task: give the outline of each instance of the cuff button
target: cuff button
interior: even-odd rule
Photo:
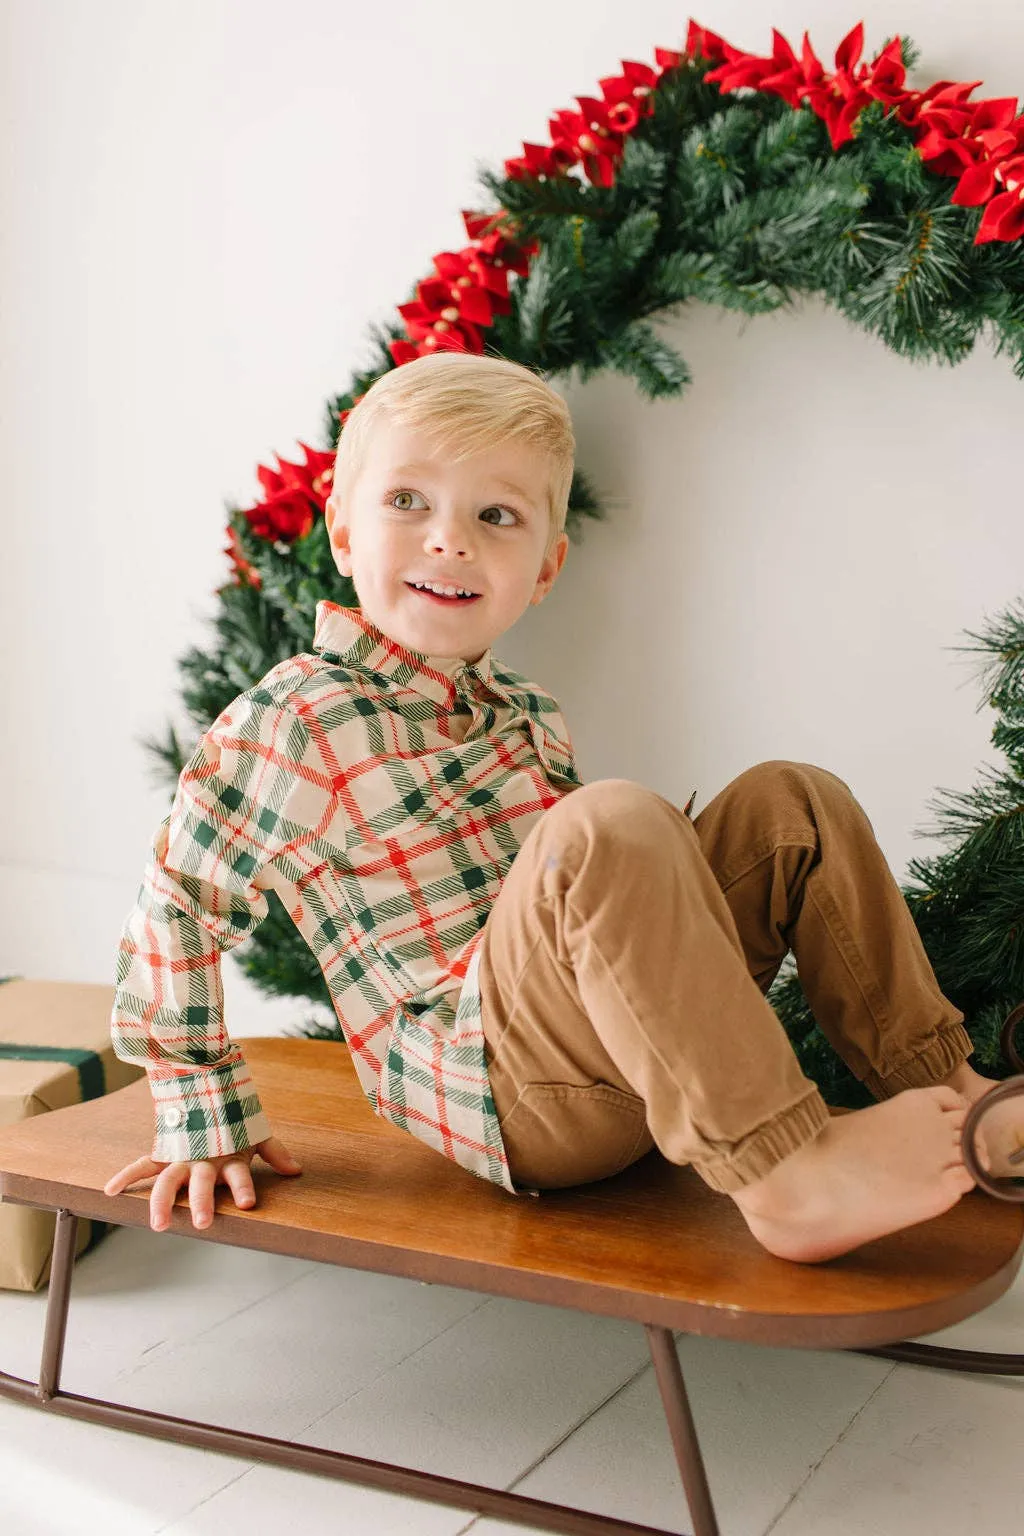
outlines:
[[[164,1118],[166,1128],[174,1130],[178,1129],[184,1124],[186,1117],[185,1112],[180,1106],[175,1106],[166,1110]]]

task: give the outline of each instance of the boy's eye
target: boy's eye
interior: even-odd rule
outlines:
[[[407,490],[398,490],[389,493],[388,498],[389,503],[395,506],[397,510],[412,510],[411,499],[417,497],[421,500],[420,493]],[[496,526],[512,526],[519,520],[517,516],[511,509],[497,504],[484,508],[483,513],[495,512],[499,513],[507,513],[511,519],[511,523],[502,523],[492,524]]]

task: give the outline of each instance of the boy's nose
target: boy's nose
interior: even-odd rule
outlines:
[[[447,552],[453,555],[466,555],[471,553],[472,538],[464,528],[435,528],[428,537],[427,547],[435,553]]]

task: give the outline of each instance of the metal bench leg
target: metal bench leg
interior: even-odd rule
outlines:
[[[75,1255],[78,1217],[63,1207],[57,1214],[38,1384],[0,1372],[0,1398],[79,1420],[290,1469],[306,1471],[487,1516],[565,1536],[674,1536],[665,1530],[480,1485],[450,1479],[392,1463],[370,1460],[303,1443],[276,1439],[208,1423],[165,1415],[114,1402],[60,1390],[60,1377]],[[712,1514],[709,1523],[698,1523],[695,1536],[719,1536]],[[694,1497],[684,1469],[684,1481],[693,1508]],[[694,1440],[698,1476],[704,1478]],[[670,1389],[670,1395],[682,1392],[681,1381]],[[689,1413],[683,1393],[681,1401],[684,1414]],[[669,1347],[674,1357],[672,1337],[668,1334]]]
[[[54,1245],[52,1254],[47,1307],[37,1395],[43,1403],[50,1401],[59,1390],[77,1235],[78,1217],[62,1207],[57,1213]]]
[[[903,1342],[883,1347],[854,1350],[848,1352],[880,1357],[930,1368],[988,1374],[1024,1376],[1024,1353],[1009,1353],[963,1350],[947,1346],[937,1346],[914,1342]]]
[[[670,1434],[694,1528],[694,1536],[719,1536],[719,1529],[672,1331],[668,1328],[644,1324]]]

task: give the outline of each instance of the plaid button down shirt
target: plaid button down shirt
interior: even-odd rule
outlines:
[[[207,731],[180,777],[172,809],[157,832],[137,901],[122,930],[111,1033],[116,1055],[145,1067],[157,1111],[152,1158],[170,1162],[217,1156],[257,1144],[272,1133],[241,1051],[225,1033],[219,955],[244,940],[268,913],[267,890],[276,892],[322,969],[361,1084],[376,1112],[473,1172],[514,1192],[487,1077],[478,975],[480,937],[497,892],[527,834],[548,807],[580,785],[568,732],[554,698],[486,653],[475,664],[410,651],[385,635],[357,609],[319,603],[313,652],[285,660],[229,705]]]

